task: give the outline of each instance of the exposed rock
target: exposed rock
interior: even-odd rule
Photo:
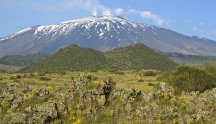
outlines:
[[[54,120],[58,118],[59,118],[59,114],[60,114],[58,110],[57,104],[52,102],[47,102],[45,103],[41,104],[43,105],[39,105],[38,104],[37,109],[38,113],[40,119],[41,117],[41,123],[45,124],[49,124],[50,123]]]
[[[11,110],[21,109],[22,103],[23,105],[24,100],[22,95],[18,95],[20,96],[14,100],[11,107],[13,109]]]
[[[102,106],[104,106],[106,103],[106,96],[104,95],[99,95],[97,99],[98,104]]]
[[[107,104],[108,104],[110,94],[114,89],[115,91],[115,84],[114,82],[110,80],[107,80],[103,82],[103,85],[99,84],[96,89],[95,94],[99,95],[97,97],[97,99],[98,103],[103,106]]]
[[[37,90],[35,93],[36,96],[42,96],[42,97],[49,94],[49,91],[45,89],[39,89],[41,90]]]
[[[58,106],[58,110],[61,115],[66,115],[68,112],[68,107],[63,103],[59,103],[57,104]]]

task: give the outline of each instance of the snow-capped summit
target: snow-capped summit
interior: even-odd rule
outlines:
[[[54,25],[40,26],[35,29],[35,31],[34,35],[36,35],[37,39],[43,38],[41,36],[46,36],[53,35],[50,37],[54,40],[56,36],[61,35],[68,35],[72,32],[77,30],[78,29],[82,29],[82,31],[85,31],[87,37],[89,37],[94,33],[96,32],[100,38],[103,38],[102,35],[109,32],[109,31],[113,31],[120,32],[117,30],[121,29],[125,29],[124,30],[130,31],[134,28],[138,28],[139,27],[144,29],[148,26],[147,25],[134,23],[126,20],[126,19],[120,17],[114,16],[102,16],[100,17],[90,16],[82,19],[72,20],[59,23],[61,24]]]
[[[93,16],[89,16],[81,19],[71,20],[52,25],[45,25],[37,26],[25,29],[11,35],[1,38],[0,39],[0,57],[7,55],[14,54],[28,54],[32,53],[41,52],[51,54],[55,52],[59,49],[68,45],[72,44],[76,44],[83,47],[87,47],[103,51],[106,51],[118,47],[136,43],[143,43],[152,48],[165,52],[176,52],[185,54],[206,55],[214,55],[216,52],[216,42],[213,41],[195,37],[191,37],[180,34],[170,30],[142,23],[137,23],[129,21],[121,17],[115,16],[105,16],[97,17]]]

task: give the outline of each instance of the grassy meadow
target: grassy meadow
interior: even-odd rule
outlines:
[[[140,90],[143,92],[152,92],[154,89],[154,85],[158,83],[158,81],[156,81],[157,75],[154,74],[159,72],[154,72],[153,76],[145,76],[145,72],[148,72],[146,71],[120,71],[122,72],[108,71],[88,72],[69,72],[63,71],[61,72],[53,72],[47,73],[49,72],[37,73],[0,73],[0,82],[9,83],[16,81],[14,82],[20,82],[25,84],[34,89],[43,88],[52,88],[56,87],[67,88],[67,84],[68,86],[72,81],[73,80],[85,75],[91,75],[92,79],[91,83],[96,85],[103,82],[103,80],[110,79],[112,79],[116,84],[117,89],[118,88],[127,89],[135,88],[134,89]]]

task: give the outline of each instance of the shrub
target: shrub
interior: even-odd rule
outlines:
[[[15,79],[14,82],[19,83],[20,83],[20,80]]]
[[[58,74],[62,75],[66,75],[68,73],[66,71],[60,70],[62,71],[57,71]]]
[[[110,73],[121,75],[125,75],[125,73],[120,71],[115,70],[113,69],[114,70],[109,70]]]
[[[30,72],[29,77],[35,77],[35,74],[31,73]]]
[[[88,71],[90,72],[97,72],[99,71],[95,69],[91,69],[91,70]]]
[[[118,71],[116,72],[115,73],[115,74],[124,75],[126,74],[124,72],[120,72]]]
[[[39,76],[45,76],[47,74],[43,72],[40,72],[36,75]]]
[[[39,77],[39,80],[46,81],[52,80],[50,78],[46,77]]]
[[[21,79],[22,78],[21,75],[16,75],[16,79]]]
[[[144,80],[143,79],[139,79],[138,82],[144,82]]]
[[[15,78],[16,77],[12,76],[11,75],[10,80],[15,80]]]
[[[210,64],[206,64],[205,66],[207,73],[208,73],[216,78],[216,67]]]
[[[0,73],[6,73],[6,70],[4,70],[0,69]]]
[[[29,75],[25,74],[21,77],[24,78],[29,77],[27,76]]]
[[[186,92],[197,91],[203,92],[206,90],[211,89],[215,87],[216,87],[216,84],[215,77],[209,73],[208,72],[207,70],[201,69],[194,67],[186,66],[183,66],[179,67],[173,72],[166,74],[159,78],[160,80],[164,81],[173,86],[176,90],[176,91],[180,93],[182,91],[188,91]]]
[[[145,71],[143,74],[143,76],[155,76],[156,74],[156,72],[152,71]]]
[[[23,77],[20,75],[15,75],[17,76],[12,76],[11,75],[10,80],[14,80],[21,79]]]
[[[156,85],[152,83],[148,83],[148,86],[154,86]]]

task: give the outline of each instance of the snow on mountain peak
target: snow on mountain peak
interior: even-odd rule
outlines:
[[[33,28],[28,28],[21,30],[17,32],[6,37],[0,39],[0,41],[12,38],[26,32],[32,29]]]
[[[66,21],[56,25],[52,25],[40,26],[36,28],[34,35],[36,35],[39,39],[41,36],[47,36],[51,34],[53,39],[54,37],[55,39],[55,35],[66,35],[72,31],[77,29],[81,29],[88,30],[93,26],[95,31],[99,33],[100,33],[100,37],[108,31],[109,31],[112,29],[116,31],[119,29],[124,29],[126,25],[128,29],[129,28],[136,28],[141,25],[138,24],[139,23],[134,23],[127,20],[121,17],[117,16],[102,16],[98,17],[92,16],[88,16],[88,17],[81,19]],[[144,27],[143,26],[143,25],[140,26]]]
[[[34,35],[36,39],[39,39],[45,36],[47,40],[52,40],[58,37],[59,36],[66,35],[70,34],[70,32],[78,30],[82,30],[83,33],[86,32],[86,34],[89,38],[93,32],[96,32],[100,38],[102,38],[104,34],[108,33],[111,30],[119,33],[121,30],[125,30],[129,32],[132,31],[133,28],[138,28],[138,27],[144,31],[145,31],[146,28],[150,28],[151,27],[150,25],[135,23],[127,20],[121,17],[117,16],[105,15],[107,16],[102,16],[98,17],[94,16],[89,16],[85,18],[73,20],[66,21],[55,25],[46,25],[38,26],[30,28],[25,29],[11,35],[7,37],[0,39],[0,41],[3,40],[13,38],[13,37],[21,34],[30,30],[34,31]]]

